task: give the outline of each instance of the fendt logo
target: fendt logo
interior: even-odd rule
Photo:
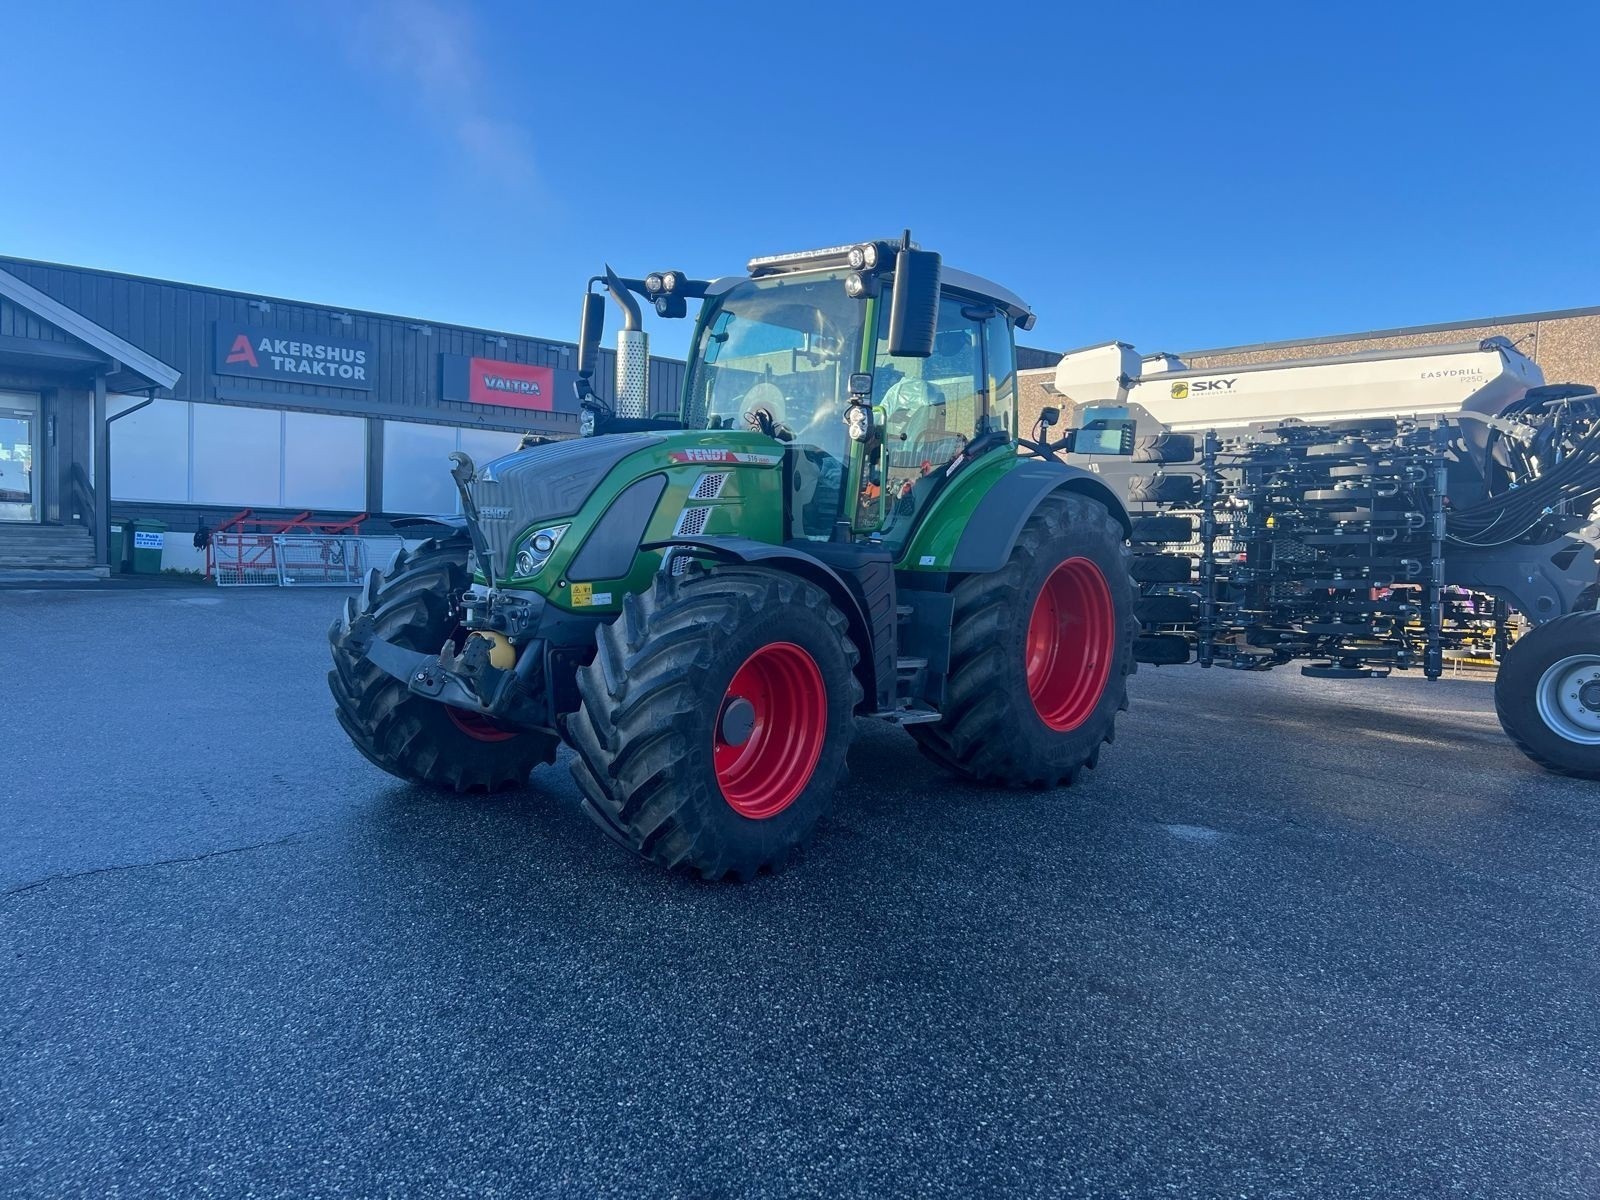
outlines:
[[[225,364],[246,363],[252,368],[259,368],[259,364],[249,337],[244,334],[239,334],[234,340],[231,348],[225,359]]]

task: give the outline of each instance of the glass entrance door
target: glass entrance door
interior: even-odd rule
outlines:
[[[0,392],[0,521],[34,522],[38,521],[39,481],[36,458],[39,405],[38,396]]]

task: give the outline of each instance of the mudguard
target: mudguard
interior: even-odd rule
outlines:
[[[1126,536],[1131,536],[1131,521],[1121,499],[1098,476],[1081,468],[1039,459],[1027,459],[1000,477],[979,502],[957,544],[949,566],[951,573],[988,573],[1003,569],[1027,520],[1045,497],[1059,490],[1086,496],[1104,505],[1120,523]]]
[[[823,588],[847,619],[849,634],[860,652],[858,670],[864,694],[870,702],[879,698],[878,682],[883,673],[877,659],[880,653],[893,653],[892,647],[882,647],[882,637],[875,638],[865,603],[850,582],[826,562],[796,546],[769,543],[743,537],[720,536],[709,538],[674,537],[670,542],[648,543],[641,546],[642,550],[665,550],[671,547],[684,547],[722,561],[787,570]],[[884,680],[886,687],[893,684],[892,662]]]

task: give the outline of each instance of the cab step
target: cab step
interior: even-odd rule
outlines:
[[[912,704],[897,708],[886,709],[870,714],[874,718],[899,726],[935,722],[942,719],[942,714],[936,710],[921,704]]]

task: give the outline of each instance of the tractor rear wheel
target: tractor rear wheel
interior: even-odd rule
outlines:
[[[1504,731],[1526,755],[1552,772],[1600,780],[1600,611],[1579,611],[1554,619],[1527,632],[1508,650],[1495,681],[1495,707]]]
[[[862,691],[854,674],[858,653],[847,634],[846,619],[822,589],[791,574],[754,568],[732,568],[657,579],[651,593],[626,596],[622,615],[597,631],[597,657],[578,673],[581,708],[567,721],[567,739],[577,753],[572,772],[584,795],[584,809],[618,842],[662,867],[691,869],[707,879],[749,879],[763,869],[780,869],[811,835],[842,774]]]
[[[1027,521],[1006,566],[994,574],[969,576],[956,586],[948,697],[943,721],[909,727],[922,750],[935,761],[970,780],[1016,786],[1048,787],[1071,783],[1082,768],[1096,766],[1101,745],[1113,739],[1116,713],[1127,706],[1125,677],[1136,670],[1131,644],[1138,628],[1123,529],[1105,506],[1085,497],[1059,493],[1047,498]]]
[[[408,782],[456,792],[494,792],[524,785],[534,767],[554,760],[557,741],[552,735],[510,728],[484,717],[421,697],[365,659],[356,660],[340,642],[341,622],[336,618],[330,631],[334,669],[327,676],[338,720],[358,750],[378,767]],[[421,653],[438,652],[447,642],[465,637],[457,601],[471,582],[467,564],[470,546],[466,538],[428,539],[416,551],[401,551],[383,576],[375,595],[366,599],[363,611],[373,615],[377,634],[402,648]]]

